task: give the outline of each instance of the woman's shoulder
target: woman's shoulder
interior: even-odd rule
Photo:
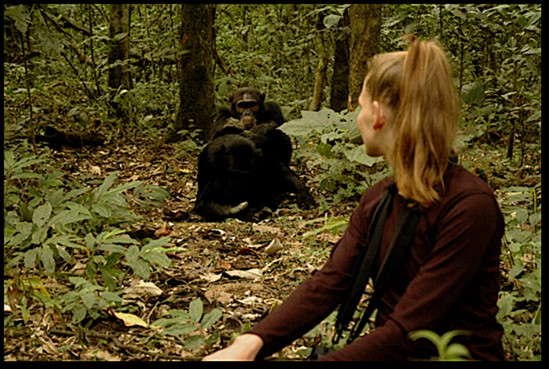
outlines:
[[[484,193],[491,196],[494,196],[494,192],[485,181],[467,170],[463,166],[455,164],[450,167],[445,177],[445,196],[475,194]]]
[[[490,211],[500,212],[498,204],[494,192],[486,182],[460,165],[453,165],[448,171],[445,176],[445,186],[439,204],[433,209],[434,213],[444,214],[456,208],[465,209],[475,212],[491,209]]]

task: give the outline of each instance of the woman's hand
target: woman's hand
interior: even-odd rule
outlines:
[[[253,361],[263,345],[263,340],[258,336],[254,334],[243,334],[235,339],[235,341],[229,346],[203,358],[202,361]]]

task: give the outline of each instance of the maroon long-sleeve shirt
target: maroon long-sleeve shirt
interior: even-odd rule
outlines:
[[[504,220],[492,191],[484,182],[458,165],[451,165],[445,175],[445,190],[438,204],[428,209],[422,216],[416,229],[413,244],[409,253],[381,301],[378,310],[375,329],[340,350],[325,356],[322,360],[351,360],[360,361],[403,360],[437,355],[429,350],[435,346],[423,340],[413,342],[406,336],[414,330],[428,329],[442,334],[452,330],[465,330],[471,332],[462,342],[470,351],[474,359],[487,360],[504,360],[501,339],[504,330],[496,320],[498,291],[500,247],[504,228]],[[310,330],[331,313],[342,300],[351,282],[352,272],[361,248],[364,247],[369,221],[390,180],[386,179],[368,189],[350,219],[348,229],[334,247],[326,264],[306,282],[296,289],[282,305],[254,326],[250,332],[260,336],[265,343],[257,358],[272,354]],[[396,195],[391,213],[385,225],[377,267],[381,264],[393,235],[403,199]]]

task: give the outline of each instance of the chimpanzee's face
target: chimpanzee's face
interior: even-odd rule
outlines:
[[[231,98],[231,100],[233,111],[238,118],[241,118],[253,116],[257,118],[261,112],[263,108],[264,95],[260,91],[256,89],[250,88],[243,88],[238,90]]]
[[[245,93],[239,101],[236,102],[236,112],[240,117],[251,114],[254,115],[260,111],[260,105],[258,100],[250,94]]]

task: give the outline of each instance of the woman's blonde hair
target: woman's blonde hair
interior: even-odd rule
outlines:
[[[453,81],[451,67],[441,47],[435,41],[421,41],[413,36],[406,36],[411,45],[407,51],[378,54],[372,60],[365,82],[366,88],[373,101],[381,101],[393,111],[396,134],[396,141],[391,156],[396,183],[400,194],[404,197],[412,200],[423,208],[427,208],[437,202],[443,189],[443,177],[450,157],[453,153],[453,145],[457,130],[459,113]]]

